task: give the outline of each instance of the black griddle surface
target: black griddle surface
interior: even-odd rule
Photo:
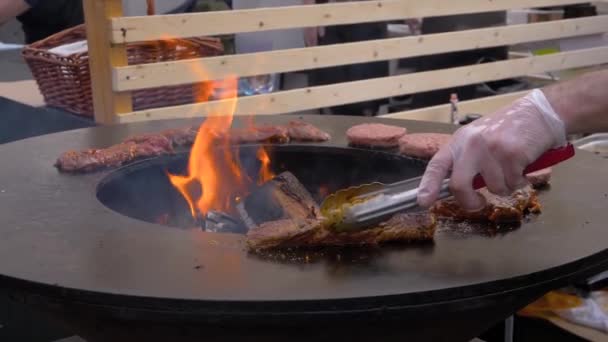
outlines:
[[[30,286],[64,298],[95,304],[167,309],[169,302],[172,310],[196,310],[222,312],[238,309],[253,313],[276,312],[304,309],[317,312],[343,310],[387,309],[481,296],[529,286],[566,276],[606,260],[608,205],[608,162],[589,153],[578,151],[575,158],[555,168],[551,189],[540,194],[544,212],[510,233],[491,236],[480,234],[464,234],[448,229],[441,229],[433,245],[383,249],[377,253],[346,254],[344,258],[294,262],[269,261],[247,254],[244,247],[244,236],[206,233],[198,230],[184,230],[152,224],[125,217],[103,206],[95,197],[97,184],[108,172],[80,175],[61,174],[52,166],[57,156],[66,150],[108,146],[132,134],[157,131],[189,124],[192,120],[173,120],[83,129],[38,137],[0,146],[0,251],[0,285]],[[373,121],[406,126],[410,132],[450,132],[450,126],[421,122],[372,118],[325,116],[306,116],[305,119],[326,129],[334,137],[329,146],[346,146],[344,132],[353,124]],[[285,122],[293,116],[258,117],[257,122]]]

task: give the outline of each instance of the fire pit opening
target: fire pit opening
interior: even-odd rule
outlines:
[[[194,218],[188,203],[180,193],[171,183],[168,174],[177,175],[183,174],[187,171],[188,153],[183,153],[169,156],[150,159],[115,170],[102,180],[98,186],[97,197],[101,203],[113,210],[127,216],[148,222],[186,229],[203,229],[209,231],[237,233],[245,233],[247,229],[238,214],[214,211],[210,211],[201,218]],[[425,166],[424,162],[386,152],[361,149],[298,145],[266,146],[270,159],[270,169],[279,179],[286,171],[293,175],[318,204],[324,197],[341,188],[376,181],[388,183],[422,175]],[[236,151],[243,169],[253,179],[260,173],[261,163],[255,154],[260,150],[260,145],[242,145]],[[267,210],[265,203],[265,194],[249,200],[252,210]],[[259,189],[260,185],[253,182],[253,186]],[[273,212],[261,214],[273,216]]]

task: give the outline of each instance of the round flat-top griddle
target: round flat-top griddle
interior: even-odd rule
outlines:
[[[178,317],[221,321],[223,316],[235,323],[239,318],[261,320],[321,317],[328,319],[342,315],[390,315],[401,310],[424,310],[438,303],[457,303],[468,298],[481,298],[571,278],[579,272],[605,262],[608,237],[608,162],[582,150],[572,159],[554,168],[551,188],[540,193],[543,214],[528,219],[521,227],[499,234],[470,234],[460,225],[439,229],[432,245],[387,248],[358,258],[289,262],[261,258],[246,253],[243,235],[207,233],[196,229],[181,229],[140,221],[120,214],[104,206],[96,197],[98,183],[113,170],[80,175],[62,174],[52,166],[56,158],[67,150],[110,146],[130,135],[189,125],[192,120],[171,120],[83,129],[33,138],[0,146],[0,157],[3,161],[0,170],[0,285],[52,298],[61,302],[120,309],[118,316],[130,309],[153,316],[175,313]],[[333,136],[332,141],[315,146],[346,147],[345,132],[351,125],[366,122],[379,122],[407,127],[409,132],[451,132],[452,126],[429,123],[389,119],[332,116],[303,116],[306,120],[328,131]],[[256,118],[259,123],[283,123],[295,117],[289,115]]]

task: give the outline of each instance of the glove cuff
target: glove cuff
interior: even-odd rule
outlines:
[[[555,148],[563,146],[567,144],[567,137],[565,125],[564,123],[554,109],[547,99],[544,93],[539,89],[534,89],[527,97],[534,103],[541,113],[543,119],[549,128],[556,143]]]

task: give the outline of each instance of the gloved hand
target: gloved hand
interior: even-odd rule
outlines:
[[[563,146],[567,143],[565,126],[562,120],[552,107],[541,90],[536,89],[524,97],[488,116],[483,117],[457,130],[450,143],[442,148],[429,163],[421,182],[418,197],[418,204],[423,207],[430,207],[437,198],[442,180],[446,178],[451,169],[450,190],[463,209],[473,211],[482,209],[485,204],[483,198],[474,191],[472,185],[473,179],[479,172],[485,180],[488,190],[499,195],[507,195],[527,184],[523,172],[525,168],[549,149]]]

